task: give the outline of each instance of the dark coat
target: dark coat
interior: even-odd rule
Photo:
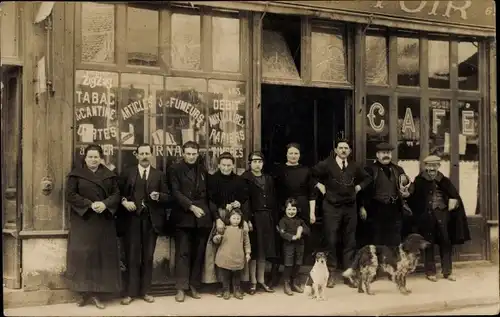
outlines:
[[[171,197],[164,173],[156,169],[151,166],[147,181],[147,190],[148,194],[154,191],[159,192],[159,201],[154,201],[148,197],[146,198],[144,203],[148,208],[151,222],[156,233],[160,235],[164,235],[166,231],[167,218],[166,213],[166,205]],[[136,205],[139,208],[141,203],[133,200],[133,195],[136,182],[138,176],[138,165],[127,169],[121,174],[120,181],[120,194],[129,201],[134,201]],[[117,224],[119,232],[124,232],[126,229],[131,216],[135,216],[134,214],[128,211],[120,204],[120,205],[117,215]]]
[[[176,227],[183,228],[194,228],[198,227],[205,228],[212,228],[213,222],[217,217],[215,208],[210,206],[208,194],[208,172],[202,163],[198,162],[196,168],[192,170],[184,161],[171,165],[168,171],[168,179],[171,184],[173,198],[175,203],[171,211],[170,219]],[[189,208],[194,205],[204,210],[205,215],[200,218],[196,217]]]
[[[438,172],[438,176],[433,181],[426,176],[426,172],[421,172],[415,179],[410,188],[411,195],[408,200],[409,205],[413,212],[413,219],[412,223],[415,228],[425,236],[433,233],[429,223],[422,220],[424,215],[428,212],[428,205],[432,197],[432,182],[435,181],[437,185],[443,192],[446,205],[449,199],[456,199],[460,202],[458,208],[449,212],[448,231],[451,243],[455,245],[463,244],[471,239],[468,224],[467,218],[462,200],[458,192],[452,183],[449,178]]]
[[[114,216],[120,202],[120,193],[116,175],[107,168],[101,165],[95,173],[85,167],[73,169],[68,176],[66,192],[66,199],[71,208],[70,217],[70,226],[67,251],[67,268],[66,275],[68,279],[70,290],[78,292],[106,292],[113,293],[121,291],[121,277],[119,265],[119,251]],[[107,209],[99,214],[91,209],[91,203],[100,201],[106,205]]]
[[[218,171],[212,175],[209,175],[208,188],[209,200],[217,210],[220,209],[225,209],[226,205],[235,201],[240,202],[242,211],[244,212],[243,219],[248,220],[245,212],[249,209],[246,206],[248,199],[248,190],[246,181],[243,177],[233,173],[229,175],[224,175],[219,171]]]
[[[363,205],[369,213],[370,209],[372,200],[375,193],[376,178],[380,174],[384,172],[378,162],[374,162],[369,164],[365,168],[366,172],[369,174],[372,180],[368,186],[361,192],[361,196],[363,200]],[[388,165],[389,168],[396,181],[396,185],[398,189],[398,195],[399,193],[399,178],[401,174],[406,174],[403,168],[391,162]]]

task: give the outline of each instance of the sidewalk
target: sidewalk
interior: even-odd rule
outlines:
[[[413,275],[408,280],[408,287],[414,292],[407,296],[400,294],[392,282],[382,279],[372,284],[372,289],[376,295],[358,294],[356,289],[352,289],[340,283],[335,288],[326,290],[327,301],[317,301],[309,298],[304,294],[297,294],[290,296],[283,294],[282,288],[278,288],[275,294],[257,294],[253,296],[246,295],[244,300],[231,299],[227,301],[206,293],[200,301],[187,297],[185,303],[176,303],[173,296],[157,297],[155,303],[149,304],[140,300],[135,301],[129,306],[120,305],[118,299],[108,304],[106,310],[100,310],[92,306],[76,307],[75,303],[33,307],[7,309],[3,312],[7,316],[167,316],[186,315],[190,316],[203,315],[219,316],[224,315],[344,315],[394,315],[432,311],[447,310],[471,306],[490,305],[499,303],[499,274],[497,266],[455,269],[456,282],[441,279],[436,283],[426,280],[422,274]]]

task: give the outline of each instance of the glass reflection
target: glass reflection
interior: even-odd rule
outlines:
[[[81,4],[82,8],[81,15],[82,31],[82,41],[81,45],[82,57],[81,55],[82,61],[93,62],[99,62],[114,63],[115,48],[115,6],[110,4],[104,4],[89,2],[84,2]]]
[[[212,17],[212,29],[213,69],[221,71],[236,72],[240,71],[240,22],[238,18]]]
[[[478,90],[478,42],[458,42],[458,86],[460,90]]]
[[[180,69],[199,69],[201,64],[201,20],[199,15],[192,15],[177,13],[173,13],[171,19],[171,37],[172,49],[171,53],[172,61],[172,67]]]
[[[328,30],[317,27],[313,29],[311,37],[312,53],[312,79],[322,81],[347,82],[346,52],[346,47],[345,38],[343,35],[343,28],[336,30]]]
[[[127,9],[127,41],[128,63],[130,64],[146,66],[158,66],[158,53],[159,31],[159,11],[132,7],[128,6]]]
[[[419,38],[397,38],[397,52],[398,74],[398,85],[407,86],[419,86]]]
[[[429,88],[434,88],[449,89],[450,85],[449,54],[449,41],[428,40],[428,64],[429,76]]]
[[[367,35],[366,38],[366,42],[365,55],[366,59],[365,72],[366,82],[369,84],[383,85],[387,84],[388,78],[388,52],[387,41],[386,37],[382,36],[377,36]]]

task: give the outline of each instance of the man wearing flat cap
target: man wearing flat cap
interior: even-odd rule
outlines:
[[[452,245],[462,244],[466,241],[470,240],[470,235],[468,227],[467,219],[462,201],[457,190],[448,177],[444,176],[439,170],[441,160],[438,156],[432,155],[424,158],[424,164],[425,170],[420,173],[415,179],[410,189],[411,195],[408,200],[408,202],[413,212],[412,222],[417,232],[420,234],[428,241],[439,246],[439,250],[441,261],[441,269],[444,278],[455,282],[455,278],[452,274]],[[437,282],[434,249],[434,244],[424,250],[424,263],[427,279],[434,282]]]
[[[392,153],[394,146],[384,142],[377,145],[376,161],[366,166],[366,170],[373,180],[371,184],[361,193],[364,201],[363,205],[360,209],[360,216],[363,221],[369,220],[372,237],[365,240],[367,244],[384,245],[395,249],[401,242],[403,219],[403,215],[410,213],[405,200],[409,195],[408,189],[410,184],[409,179],[402,167],[397,165],[392,162]]]

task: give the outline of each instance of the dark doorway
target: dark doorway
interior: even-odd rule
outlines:
[[[263,84],[261,92],[262,120],[262,150],[266,158],[265,165],[272,169],[274,165],[286,162],[286,145],[291,142],[299,143],[301,147],[301,165],[312,166],[329,155],[333,147],[335,138],[346,132],[346,98],[350,95],[349,91],[334,89],[287,86]]]

